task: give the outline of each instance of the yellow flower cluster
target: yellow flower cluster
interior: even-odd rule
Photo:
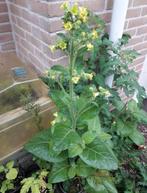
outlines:
[[[99,93],[95,87],[91,87],[89,88],[91,92],[92,90],[92,94],[95,99],[98,95],[99,96],[100,93]]]
[[[87,22],[88,18],[88,13],[87,9],[83,7],[79,7],[79,16],[80,18],[84,23]]]
[[[83,77],[89,80],[92,80],[94,75],[92,74],[94,73],[83,73],[83,75],[82,73]]]
[[[75,85],[76,84],[79,82],[80,78],[80,76],[76,76],[72,77],[72,81]]]
[[[60,8],[64,10],[68,9],[69,7],[69,3],[68,2],[64,2],[61,6]]]
[[[95,47],[90,43],[88,43],[87,46],[87,50],[90,51]]]
[[[56,46],[54,45],[50,45],[49,48],[50,49],[53,54],[56,48]]]
[[[77,16],[79,12],[78,5],[76,2],[71,9],[71,13],[75,16]]]
[[[92,35],[92,39],[94,40],[98,38],[98,34],[96,30],[93,30]]]
[[[67,43],[63,41],[60,41],[57,45],[61,50],[65,50],[67,47]]]
[[[110,97],[111,95],[111,93],[109,92],[110,91],[102,87],[99,87],[100,93],[103,95],[105,95],[105,97]]]
[[[68,22],[64,23],[64,29],[68,31],[69,31],[73,28],[73,24],[71,22]]]

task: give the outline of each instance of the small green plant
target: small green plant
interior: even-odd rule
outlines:
[[[132,151],[137,147],[144,146],[144,136],[138,129],[139,123],[147,123],[147,114],[141,108],[141,102],[145,94],[144,89],[137,83],[137,74],[129,69],[128,65],[133,62],[138,54],[133,50],[124,50],[123,46],[127,43],[130,37],[125,34],[116,45],[113,45],[105,31],[105,24],[99,17],[94,15],[85,8],[80,7],[76,4],[71,7],[65,2],[62,7],[65,12],[63,19],[65,32],[59,34],[60,39],[58,40],[56,45],[50,47],[52,52],[58,49],[65,51],[70,61],[68,66],[55,65],[47,72],[47,76],[42,78],[49,87],[50,91],[49,95],[56,105],[58,110],[54,115],[55,119],[53,120],[51,128],[40,133],[31,139],[25,147],[28,151],[37,157],[49,163],[51,167],[48,175],[49,183],[53,184],[62,183],[63,189],[70,193],[76,193],[82,191],[88,193],[113,193],[129,191],[127,186],[121,187],[119,186],[122,181],[117,179],[121,176],[125,180],[125,175],[122,170],[126,172],[123,163],[129,153],[133,156],[133,152],[127,151],[128,144]],[[123,90],[126,95],[132,97],[137,90],[137,98],[139,103],[133,100],[124,103],[120,96],[120,90]],[[115,73],[113,87],[109,88],[105,82],[106,77]],[[134,182],[132,177],[128,177],[130,181],[135,183],[131,192],[138,188],[138,183]],[[141,173],[140,178],[145,183],[144,177]],[[73,184],[75,188],[71,191]],[[133,163],[129,162],[129,166]],[[138,172],[141,172],[141,167]]]
[[[14,161],[11,161],[7,163],[6,166],[0,165],[0,192],[3,193],[8,192],[6,191],[11,190],[15,189],[15,187],[14,183],[16,179],[18,174],[18,170],[14,167]]]
[[[27,94],[27,95],[22,94],[21,97],[21,102],[24,107],[25,110],[29,113],[30,113],[33,118],[34,122],[36,125],[38,129],[38,130],[42,130],[42,124],[41,126],[42,122],[42,119],[40,113],[40,107],[37,103],[36,105],[31,94]]]
[[[51,184],[46,183],[46,179],[48,174],[48,171],[44,170],[43,170],[39,172],[37,172],[30,177],[26,178],[21,181],[22,187],[20,191],[20,193],[27,193],[31,191],[33,193],[48,192],[53,193],[52,186]]]

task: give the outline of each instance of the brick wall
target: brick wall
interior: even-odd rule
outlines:
[[[3,52],[10,51],[14,51],[15,49],[12,33],[11,26],[9,20],[8,10],[7,5],[5,1],[6,0],[0,0],[0,53]]]
[[[44,69],[55,64],[64,64],[67,59],[63,54],[63,53],[58,51],[53,55],[48,48],[48,44],[53,44],[57,38],[56,33],[62,29],[62,24],[61,17],[63,14],[62,10],[60,10],[60,6],[63,1],[49,0],[48,1],[42,0],[8,0],[9,4],[10,12],[16,43],[17,53],[21,59],[22,59],[27,63],[32,64],[40,71],[46,70]],[[129,47],[136,49],[142,54],[138,58],[131,66],[131,68],[135,68],[136,72],[140,72],[144,60],[147,53],[147,0],[130,0],[129,5],[125,27],[124,31],[129,33],[133,36],[128,46]],[[98,14],[107,22],[108,30],[110,25],[113,0],[79,0],[81,4],[87,7]]]

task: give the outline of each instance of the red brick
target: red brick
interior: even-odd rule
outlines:
[[[29,2],[31,7],[31,11],[35,12],[36,13],[47,17],[48,15],[48,7],[46,3],[44,2],[33,0],[32,0]]]
[[[142,27],[141,27],[137,29],[137,35],[147,34],[147,25]]]
[[[50,32],[54,32],[61,31],[63,28],[63,23],[61,19],[57,19],[53,18],[54,19],[50,19],[49,24],[48,31]]]
[[[145,0],[134,0],[133,6],[135,6],[146,5],[147,3],[147,1]]]
[[[127,18],[139,17],[141,12],[141,8],[137,8],[135,9],[128,9],[127,14]]]
[[[15,25],[13,25],[14,31],[14,32],[20,36],[20,37],[25,38],[25,31],[22,30],[19,26]]]
[[[147,7],[143,7],[142,10],[142,14],[140,15],[145,16],[147,15]]]
[[[33,54],[34,54],[34,46],[31,45],[30,42],[26,41],[28,40],[21,39],[20,42],[21,46],[22,44],[24,48],[29,51]]]
[[[6,3],[0,3],[0,13],[4,13],[9,11],[8,10]]]
[[[55,2],[50,2],[48,5],[48,14],[50,17],[61,16],[63,15],[63,10],[60,8],[62,3],[57,2],[59,3]]]
[[[128,29],[124,31],[126,33],[131,35],[132,38],[136,33],[136,29]]]
[[[24,20],[19,17],[17,17],[16,20],[17,25],[21,28],[26,31],[31,32],[31,25]]]
[[[7,43],[1,46],[2,50],[3,51],[14,50],[15,49],[15,45],[14,42],[9,42],[11,43]]]
[[[21,9],[14,4],[10,4],[10,9],[13,14],[19,16],[21,16]]]
[[[113,0],[107,0],[106,8],[107,10],[111,10],[113,6]]]
[[[13,38],[11,33],[7,33],[5,34],[0,34],[0,43],[11,41],[13,41]]]
[[[130,20],[129,23],[129,27],[128,28],[136,27],[147,24],[147,17],[142,17],[144,18],[139,18]]]
[[[99,11],[103,11],[105,7],[105,1],[103,0],[94,0],[88,1],[90,0],[85,0],[83,1],[79,1],[79,4],[83,6],[88,8],[88,9],[92,11],[97,11],[95,12]]]
[[[11,25],[6,23],[7,24],[3,23],[5,24],[1,24],[0,27],[0,33],[9,32],[11,32]]]
[[[41,42],[35,38],[35,37],[28,33],[26,35],[26,40],[30,42],[31,44],[39,49],[43,48],[41,46]]]
[[[22,14],[22,17],[26,20],[36,25],[40,24],[39,23],[39,17],[37,16],[35,16],[37,15],[31,12],[31,14],[29,11],[25,10],[21,10]]]
[[[7,13],[5,14],[0,15],[0,23],[7,22],[9,22],[9,17]]]
[[[142,42],[143,42],[144,37],[135,37],[131,39],[130,38],[129,44],[126,46],[132,46],[136,44],[138,44]]]
[[[145,42],[142,43],[135,46],[134,45],[134,49],[138,51],[144,49],[146,49],[147,47],[147,43]]]

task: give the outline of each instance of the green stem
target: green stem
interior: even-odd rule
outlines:
[[[75,106],[74,91],[74,86],[72,81],[73,73],[74,69],[77,56],[77,51],[76,53],[73,47],[73,41],[71,40],[70,55],[70,75],[69,88],[69,92],[71,99],[71,109],[72,125],[72,129],[74,129],[75,131],[76,127],[76,117],[75,113],[76,114],[75,110]]]

